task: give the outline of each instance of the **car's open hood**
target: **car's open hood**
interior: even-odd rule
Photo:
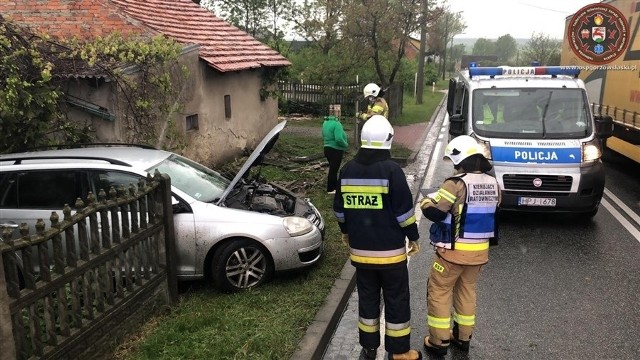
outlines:
[[[255,149],[243,165],[220,197],[216,204],[219,205],[223,203],[228,195],[235,187],[244,175],[247,174],[251,167],[261,164],[265,156],[273,147],[278,138],[281,131],[285,126],[287,121],[285,120],[276,125],[262,140],[256,147]]]

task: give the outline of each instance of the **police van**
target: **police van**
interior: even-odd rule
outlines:
[[[450,79],[447,106],[450,138],[465,134],[475,138],[485,147],[485,156],[491,161],[502,192],[501,209],[516,211],[578,213],[589,219],[596,214],[603,194],[605,182],[604,169],[601,159],[603,140],[612,135],[613,122],[610,116],[593,115],[583,81],[578,78],[579,71],[577,67],[542,66],[520,67],[479,67],[472,64],[457,77]]]

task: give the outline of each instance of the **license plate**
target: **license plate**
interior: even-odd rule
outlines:
[[[518,201],[518,205],[521,206],[545,206],[552,207],[556,206],[556,198],[541,198],[523,197],[519,197]]]

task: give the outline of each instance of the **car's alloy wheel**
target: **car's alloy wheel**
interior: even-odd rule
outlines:
[[[236,291],[256,287],[267,281],[270,277],[273,270],[270,259],[263,248],[249,240],[234,241],[219,249],[213,257],[212,270],[212,275],[216,284],[223,289],[231,291]]]

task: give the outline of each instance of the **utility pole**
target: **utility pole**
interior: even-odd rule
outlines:
[[[416,84],[416,104],[421,105],[423,102],[423,95],[425,82],[424,77],[425,58],[426,48],[426,33],[428,5],[428,0],[423,0],[422,5],[423,5],[422,10],[420,32],[420,42],[418,58],[418,64]]]
[[[448,8],[445,12],[445,27],[443,47],[444,52],[443,57],[441,61],[442,65],[442,80],[445,80],[446,65],[447,53],[447,48],[449,33],[449,15]]]

